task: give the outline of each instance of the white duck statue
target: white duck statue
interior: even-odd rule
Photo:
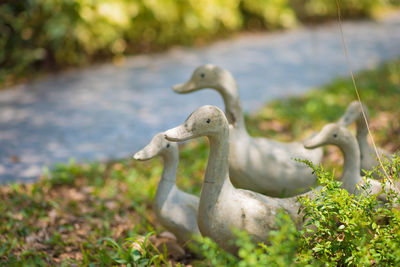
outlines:
[[[310,187],[315,184],[316,178],[308,167],[303,164],[296,161],[294,159],[307,159],[318,165],[322,157],[322,149],[306,150],[300,142],[283,143],[265,138],[254,138],[249,135],[246,129],[243,111],[236,83],[231,73],[214,65],[206,64],[197,68],[188,82],[173,86],[175,92],[183,94],[206,88],[210,88],[214,89],[222,95],[225,105],[225,113],[230,125],[230,143],[229,166],[230,177],[234,186],[243,189],[247,189],[270,196],[277,197],[284,197],[293,196],[310,190]]]
[[[375,150],[369,144],[367,140],[368,133],[368,129],[362,113],[362,109],[366,117],[368,124],[369,122],[369,113],[366,105],[357,101],[353,101],[348,107],[344,115],[339,119],[338,123],[346,127],[355,121],[357,129],[356,132],[356,139],[357,139],[360,152],[360,158],[361,162],[360,169],[361,174],[365,174],[361,170],[371,170],[375,167],[379,165],[379,161],[377,160],[377,156]],[[384,156],[390,160],[392,155],[388,152],[378,147],[378,152],[381,158]],[[376,178],[380,178],[378,173],[374,172],[373,175]]]
[[[276,229],[276,216],[281,209],[288,213],[298,227],[302,225],[303,215],[298,213],[300,206],[296,197],[286,198],[278,198],[270,197],[248,190],[235,188],[232,184],[229,175],[229,125],[224,113],[218,108],[214,106],[202,106],[192,113],[183,124],[165,132],[166,139],[178,142],[184,141],[206,135],[210,144],[210,151],[206,170],[202,187],[197,220],[201,234],[211,238],[221,247],[231,253],[237,253],[237,248],[232,242],[237,238],[232,231],[233,228],[246,231],[255,242],[268,242],[269,231]],[[305,194],[314,194],[313,190]]]
[[[193,235],[200,235],[197,224],[197,213],[199,202],[198,197],[192,195],[179,190],[176,184],[176,175],[179,159],[178,147],[176,143],[167,141],[164,136],[164,133],[158,133],[151,141],[148,145],[134,155],[134,159],[143,161],[148,160],[156,156],[161,156],[164,163],[164,167],[160,181],[158,185],[154,203],[154,210],[158,220],[166,229],[174,234],[180,244],[184,244],[192,239]]]
[[[351,133],[348,129],[337,123],[331,123],[324,126],[320,132],[304,142],[305,148],[312,149],[326,145],[336,145],[341,151],[344,158],[344,164],[341,178],[342,184],[342,188],[346,189],[350,193],[355,194],[359,194],[361,191],[357,189],[357,185],[363,186],[366,183],[360,174],[360,153],[356,138]],[[381,193],[377,198],[383,201],[386,201],[386,195],[383,190],[381,182],[373,179],[366,179],[371,186],[370,187],[368,193],[377,194]],[[388,180],[385,184],[384,190],[393,190],[397,192],[397,190]]]

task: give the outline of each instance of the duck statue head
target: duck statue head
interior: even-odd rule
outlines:
[[[219,108],[210,105],[206,105],[199,108],[191,114],[183,124],[165,132],[165,136],[167,140],[178,142],[184,141],[198,137],[202,136],[206,136],[211,137],[217,135],[223,131],[228,132],[229,130],[228,123],[226,118],[223,112]]]
[[[314,135],[308,139],[304,141],[304,146],[308,149],[312,149],[326,145],[335,145],[339,147],[345,146],[349,144],[349,140],[353,140],[354,138],[348,130],[344,128],[339,124],[335,123],[331,123],[324,126],[320,132]]]
[[[178,150],[177,145],[176,143],[167,141],[165,137],[164,133],[160,133],[156,135],[155,135],[149,144],[147,145],[141,150],[134,154],[133,158],[137,160],[143,161],[151,159],[157,156],[166,156],[166,155]]]
[[[206,64],[200,66],[195,69],[191,77],[187,82],[183,83],[173,86],[173,90],[177,93],[183,94],[188,93],[199,90],[205,88],[211,88],[215,89],[224,95],[229,88],[235,88],[231,90],[235,92],[236,95],[237,93],[236,83],[231,73],[223,69],[212,64]]]
[[[353,101],[348,107],[346,110],[345,114],[338,120],[338,124],[340,124],[347,127],[348,126],[356,120],[358,125],[360,123],[365,124],[362,112],[364,111],[364,113],[367,119],[368,122],[369,118],[369,115],[368,110],[365,104],[357,101]]]

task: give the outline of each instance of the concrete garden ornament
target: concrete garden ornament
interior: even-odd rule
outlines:
[[[348,107],[344,115],[339,119],[338,123],[346,127],[355,121],[357,126],[356,139],[357,139],[360,152],[360,157],[361,161],[360,170],[363,175],[362,170],[371,170],[375,167],[379,165],[376,154],[375,150],[369,145],[367,139],[368,133],[368,129],[363,116],[361,108],[363,109],[366,116],[368,123],[369,121],[369,115],[368,110],[365,104],[361,104],[357,101],[353,101]],[[389,152],[382,149],[378,148],[378,152],[382,158],[382,155],[389,159],[391,158],[391,154]],[[377,173],[376,172],[372,173],[375,178],[379,178]]]
[[[178,93],[187,93],[206,88],[211,88],[216,90],[222,95],[225,105],[225,113],[230,126],[230,131],[229,135],[230,141],[229,170],[232,182],[237,187],[250,190],[267,195],[276,197],[291,196],[310,190],[310,186],[314,185],[316,179],[309,167],[294,160],[295,158],[307,159],[315,163],[319,163],[322,157],[322,149],[309,150],[305,149],[301,143],[296,142],[288,143],[284,143],[264,138],[253,138],[248,134],[246,129],[242,107],[239,97],[236,83],[230,72],[216,66],[208,64],[197,68],[188,82],[174,86],[174,91]]]
[[[337,123],[331,123],[324,126],[322,130],[311,138],[304,142],[304,146],[311,149],[327,145],[335,145],[342,151],[344,158],[344,162],[343,171],[341,179],[342,183],[342,187],[352,194],[359,194],[361,191],[357,189],[357,185],[365,185],[365,181],[360,174],[360,153],[356,138],[351,133],[349,130]],[[371,179],[367,179],[371,186],[369,189],[368,193],[377,194],[381,192],[383,193],[378,196],[378,199],[385,200],[386,198],[385,192],[382,192],[382,185],[379,181]],[[384,190],[392,190],[397,191],[395,187],[386,181]]]
[[[302,225],[302,215],[298,213],[300,205],[297,201],[297,197],[285,198],[275,198],[262,195],[248,190],[238,189],[233,186],[229,177],[229,164],[228,160],[230,147],[229,142],[229,125],[224,113],[218,108],[214,106],[203,106],[194,111],[182,125],[164,132],[167,140],[179,142],[202,136],[206,136],[209,140],[210,146],[210,152],[201,192],[197,220],[201,234],[211,238],[222,248],[232,253],[237,253],[237,248],[232,242],[237,238],[232,232],[233,227],[245,231],[257,242],[268,242],[269,231],[276,229],[276,215],[281,208],[289,214],[298,227]],[[313,191],[306,194],[314,194]]]
[[[180,243],[183,244],[190,240],[193,235],[200,234],[197,224],[197,211],[199,203],[199,199],[195,196],[186,193],[178,189],[176,185],[176,175],[179,159],[178,148],[176,143],[168,142],[165,138],[163,133],[158,133],[146,147],[134,155],[134,159],[139,160],[148,160],[156,156],[162,156],[164,163],[164,167],[161,179],[158,186],[154,202],[154,209],[158,220],[164,227],[175,235]]]

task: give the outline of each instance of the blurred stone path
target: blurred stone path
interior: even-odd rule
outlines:
[[[337,24],[333,23],[313,28],[303,28],[292,31],[274,33],[242,35],[201,48],[188,49],[180,48],[164,53],[131,57],[120,67],[109,64],[68,72],[14,88],[0,91],[0,182],[33,180],[39,175],[45,165],[51,166],[57,162],[67,162],[70,157],[80,161],[127,157],[142,147],[158,132],[182,123],[195,108],[205,104],[215,104],[222,107],[222,100],[216,92],[207,90],[187,95],[178,95],[173,93],[171,86],[187,80],[196,66],[205,63],[214,63],[232,71],[237,80],[245,110],[252,113],[269,100],[305,92],[313,87],[326,83],[338,75],[348,75],[348,72]],[[379,62],[400,56],[400,13],[378,22],[344,22],[344,31],[353,69],[358,70],[375,66]]]

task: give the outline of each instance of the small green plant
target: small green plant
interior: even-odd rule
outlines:
[[[165,255],[161,254],[153,244],[149,241],[149,237],[155,233],[149,232],[143,239],[141,236],[135,237],[126,238],[122,246],[111,238],[100,238],[99,243],[105,242],[106,245],[110,246],[112,250],[110,253],[112,253],[111,259],[113,260],[115,264],[125,265],[131,267],[159,266],[162,264],[169,265]]]
[[[296,255],[299,244],[300,233],[297,230],[293,222],[288,215],[283,211],[278,212],[276,224],[279,230],[270,232],[269,245],[262,243],[257,245],[252,242],[248,235],[244,232],[237,232],[238,239],[236,244],[240,247],[238,255],[240,259],[237,266],[243,267],[270,266],[277,267],[304,266],[297,261],[296,260]]]
[[[238,258],[220,249],[217,244],[207,237],[199,237],[198,241],[200,244],[196,250],[205,257],[205,263],[203,260],[203,265],[208,266],[233,266],[246,267],[269,266],[279,267],[294,266],[305,266],[297,261],[297,251],[299,244],[300,233],[297,230],[293,222],[287,214],[280,210],[277,217],[277,227],[281,230],[275,231],[271,231],[270,235],[269,246],[263,243],[257,244],[254,243],[246,232],[233,229],[237,238],[235,242],[239,249],[238,252]]]
[[[207,237],[198,236],[194,238],[197,243],[191,244],[191,249],[200,255],[204,256],[204,260],[198,261],[195,262],[195,265],[202,266],[233,266],[237,261],[236,257],[219,248],[217,244],[211,239]]]

